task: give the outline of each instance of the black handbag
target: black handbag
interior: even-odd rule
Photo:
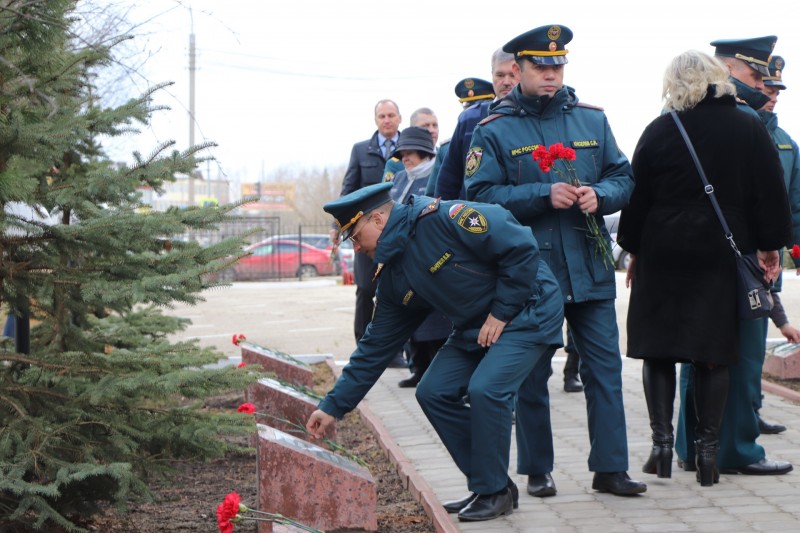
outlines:
[[[771,291],[772,283],[765,280],[765,271],[760,267],[756,254],[742,254],[737,247],[714,193],[714,188],[708,181],[693,146],[683,125],[676,113],[672,110],[670,113],[678,128],[684,140],[703,183],[705,192],[710,200],[723,229],[725,235],[735,255],[736,261],[738,283],[737,292],[737,304],[739,318],[745,320],[759,319],[768,316],[773,306]]]

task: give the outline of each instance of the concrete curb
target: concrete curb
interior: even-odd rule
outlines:
[[[781,397],[789,401],[800,404],[800,392],[788,388],[772,382],[762,379],[762,390],[766,391]]]
[[[414,499],[422,506],[426,514],[432,522],[437,533],[459,533],[460,529],[454,525],[430,486],[416,470],[412,462],[395,442],[378,416],[371,410],[366,401],[361,401],[357,408],[360,416],[375,434],[381,447],[386,453],[392,463],[396,466],[397,472]],[[326,362],[337,379],[341,374],[342,368],[337,366],[335,361],[328,359]]]

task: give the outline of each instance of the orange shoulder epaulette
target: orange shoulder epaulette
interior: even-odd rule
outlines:
[[[497,114],[492,114],[480,121],[478,125],[483,125],[493,121],[503,116],[505,116],[505,114],[495,113]]]
[[[440,199],[437,198],[432,201],[419,213],[418,218],[422,218],[422,217],[438,210],[439,206]]]
[[[577,107],[587,108],[588,109],[592,109],[600,111],[604,111],[604,108],[581,102],[577,102]]]

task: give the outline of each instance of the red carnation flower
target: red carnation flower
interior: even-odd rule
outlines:
[[[249,403],[244,403],[240,405],[237,409],[238,412],[249,414],[254,414],[256,409],[255,405],[251,403],[247,402]]]
[[[241,334],[233,334],[232,338],[232,342],[233,344],[238,346],[241,342],[245,341],[246,339],[245,335]]]
[[[248,365],[244,362],[240,362],[237,366],[237,368],[243,368],[247,366]]]
[[[796,259],[800,258],[800,246],[796,245],[795,243],[792,247],[790,254],[792,258]]]
[[[240,509],[240,504],[241,498],[236,492],[232,492],[226,495],[222,503],[218,506],[217,511],[218,526],[221,533],[231,533],[233,530],[233,525],[230,520],[235,519]]]
[[[574,149],[566,147],[561,143],[556,143],[551,145],[549,149],[549,153],[554,160],[560,159],[564,159],[572,161],[576,159],[576,154]]]
[[[533,160],[539,162],[540,169],[544,172],[549,172],[552,166],[554,160],[551,154],[545,147],[540,145],[536,148],[532,154]]]

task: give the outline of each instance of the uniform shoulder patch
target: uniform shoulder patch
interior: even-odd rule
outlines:
[[[455,218],[458,214],[460,212],[466,207],[465,204],[460,203],[456,203],[449,208],[448,214],[451,219],[455,219]]]
[[[432,201],[419,213],[418,218],[421,218],[425,216],[438,210],[439,206],[439,199],[437,198]]]
[[[383,182],[393,182],[395,176],[395,172],[388,171],[384,173],[383,178]]]
[[[468,232],[476,234],[486,233],[488,230],[488,223],[484,215],[474,208],[472,207],[468,207],[458,216],[457,224]]]
[[[470,148],[467,155],[465,162],[465,176],[470,177],[479,169],[483,153],[483,148],[475,146]]]
[[[480,121],[478,125],[482,125],[487,124],[503,116],[505,116],[505,114],[500,113],[496,113],[488,116],[482,120]]]
[[[578,107],[600,111],[604,111],[604,108],[581,102],[577,102],[577,107]]]

